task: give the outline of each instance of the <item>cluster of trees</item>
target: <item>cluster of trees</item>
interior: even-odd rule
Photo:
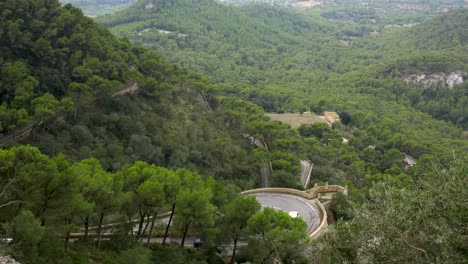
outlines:
[[[0,149],[2,190],[0,198],[1,222],[7,223],[2,231],[3,236],[14,238],[9,247],[14,248],[13,254],[25,263],[65,263],[70,263],[68,251],[70,246],[70,233],[82,232],[82,240],[90,246],[95,242],[95,246],[98,250],[102,245],[103,224],[111,222],[122,222],[118,231],[104,249],[109,251],[112,247],[123,255],[126,249],[135,248],[139,241],[147,245],[156,232],[156,217],[163,212],[170,212],[169,221],[163,229],[158,229],[159,235],[164,237],[163,245],[168,235],[182,237],[181,248],[188,234],[204,237],[206,248],[233,244],[235,253],[237,242],[249,238],[249,245],[256,245],[241,256],[246,260],[259,256],[263,259],[276,258],[292,260],[300,256],[290,254],[292,245],[300,245],[306,236],[306,225],[302,220],[289,217],[286,213],[277,212],[272,209],[260,210],[260,204],[252,197],[239,196],[240,189],[232,184],[224,184],[210,177],[204,178],[192,171],[185,169],[172,170],[139,161],[125,166],[119,171],[112,173],[104,170],[98,160],[92,158],[70,163],[61,156],[50,157],[43,154],[35,147],[25,145],[6,149]],[[97,226],[93,234],[96,239],[91,241],[90,226]],[[60,245],[63,238],[66,246]]]
[[[61,9],[59,1],[17,1],[1,2],[1,19],[6,22],[1,24],[0,44],[2,48],[2,58],[0,62],[0,95],[2,103],[2,114],[0,118],[0,133],[8,133],[35,120],[41,120],[45,121],[52,117],[66,113],[75,107],[75,117],[77,108],[86,96],[90,97],[91,104],[102,104],[102,98],[107,98],[112,91],[118,90],[120,82],[125,81],[130,64],[135,60],[135,56],[128,51],[130,47],[129,43],[123,40],[116,40],[107,30],[97,27],[90,18],[84,17],[81,10],[69,5]]]
[[[317,182],[328,182],[334,184],[346,184],[365,189],[371,187],[374,181],[387,178],[393,178],[398,181],[405,181],[409,179],[408,172],[404,170],[403,158],[408,154],[416,158],[435,159],[431,154],[435,146],[429,146],[398,133],[398,121],[386,120],[382,122],[388,131],[380,131],[370,120],[366,130],[360,129],[358,124],[364,125],[366,119],[371,117],[361,116],[353,116],[346,112],[340,112],[343,122],[338,122],[331,126],[326,123],[317,123],[310,125],[303,125],[296,129],[292,129],[288,125],[275,121],[271,121],[264,117],[262,109],[256,105],[236,98],[227,97],[220,99],[220,105],[224,108],[226,118],[225,123],[232,129],[240,129],[244,133],[262,142],[268,148],[257,148],[252,151],[253,159],[257,167],[262,167],[266,163],[271,162],[273,172],[270,180],[273,187],[280,187],[302,188],[298,185],[299,159],[309,160],[315,165],[311,185]],[[440,159],[449,160],[452,156],[452,152],[441,147],[439,154]],[[350,140],[346,143],[343,142],[343,136]]]
[[[74,160],[97,158],[105,170],[117,171],[125,164],[140,160],[166,167],[185,167],[206,172],[217,177],[233,178],[232,175],[242,175],[248,183],[243,187],[250,188],[255,184],[256,168],[251,165],[249,158],[241,158],[250,151],[248,141],[244,139],[239,131],[228,131],[222,121],[223,117],[216,109],[216,99],[205,77],[191,73],[176,66],[164,63],[160,55],[143,48],[131,46],[128,41],[114,37],[106,30],[98,26],[78,9],[70,5],[60,7],[59,1],[30,1],[24,2],[12,1],[12,3],[1,3],[3,23],[0,38],[3,56],[0,62],[0,133],[4,135],[13,134],[26,128],[31,128],[26,142],[37,146],[45,153],[52,155],[63,154],[67,159]],[[125,90],[136,86],[136,95],[125,94]]]
[[[309,253],[312,260],[319,263],[368,262],[380,262],[429,263],[440,262],[453,263],[462,262],[467,258],[466,246],[467,238],[466,234],[467,228],[465,224],[468,218],[466,211],[466,200],[468,196],[466,178],[467,171],[466,158],[454,157],[451,161],[444,164],[437,164],[429,160],[420,161],[412,171],[412,180],[405,183],[386,180],[375,183],[373,187],[368,190],[366,199],[356,199],[353,189],[348,200],[343,197],[337,199],[334,209],[336,216],[342,219],[321,238],[309,248]]]

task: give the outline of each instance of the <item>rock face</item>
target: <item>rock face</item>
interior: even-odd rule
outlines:
[[[21,264],[9,256],[0,256],[0,264]]]
[[[430,74],[412,75],[402,78],[407,83],[422,84],[425,89],[436,86],[441,86],[447,88],[451,88],[456,85],[463,83],[464,77],[468,74],[461,72],[454,72],[450,73],[434,73]]]
[[[339,115],[335,112],[324,112],[324,116],[325,120],[329,122],[331,124],[332,124],[337,121],[341,119],[340,118]]]
[[[146,6],[145,7],[146,9],[150,9],[154,7],[155,6],[155,2],[157,1],[153,0],[149,0]]]
[[[458,73],[451,73],[448,77],[445,82],[448,87],[451,88],[456,85],[463,83],[463,75]]]

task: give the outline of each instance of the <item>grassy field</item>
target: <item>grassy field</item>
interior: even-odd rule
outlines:
[[[289,124],[292,128],[297,128],[302,124],[311,124],[319,122],[326,123],[328,122],[322,117],[310,112],[306,112],[301,115],[298,113],[284,113],[280,114],[276,113],[267,113],[265,114],[271,118],[271,120],[274,120]]]

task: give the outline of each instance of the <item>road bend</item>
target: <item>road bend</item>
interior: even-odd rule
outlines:
[[[287,213],[291,211],[295,211],[299,213],[300,217],[307,223],[307,231],[309,235],[320,226],[321,221],[321,217],[320,210],[313,200],[308,200],[302,197],[293,195],[276,193],[256,193],[254,194],[249,194],[249,196],[254,196],[259,203],[260,203],[262,207],[269,207],[273,208],[277,210],[281,210]]]

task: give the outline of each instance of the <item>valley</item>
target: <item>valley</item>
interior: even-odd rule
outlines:
[[[12,244],[0,244],[0,255],[9,255],[23,263],[352,263],[362,261],[368,263],[458,263],[466,259],[467,138],[468,120],[468,11],[464,0],[425,1],[411,0],[387,1],[328,0],[324,1],[160,0],[117,1],[94,0],[46,1],[41,0],[19,1],[0,2],[0,53],[0,235]],[[256,197],[241,195],[261,187],[275,187],[303,195],[329,188],[346,190],[314,196],[314,204],[325,206],[322,213],[290,207],[279,192]],[[200,248],[184,248],[185,240],[202,239]],[[109,236],[102,228],[114,223],[123,223]],[[322,229],[312,241],[306,238],[319,223]],[[288,215],[289,209],[300,212],[301,218]],[[171,237],[179,243],[166,243],[165,237]],[[221,254],[223,245],[229,245],[229,252]],[[163,215],[165,223],[151,221]],[[160,236],[158,243],[145,242]],[[80,231],[79,240],[72,236]]]

